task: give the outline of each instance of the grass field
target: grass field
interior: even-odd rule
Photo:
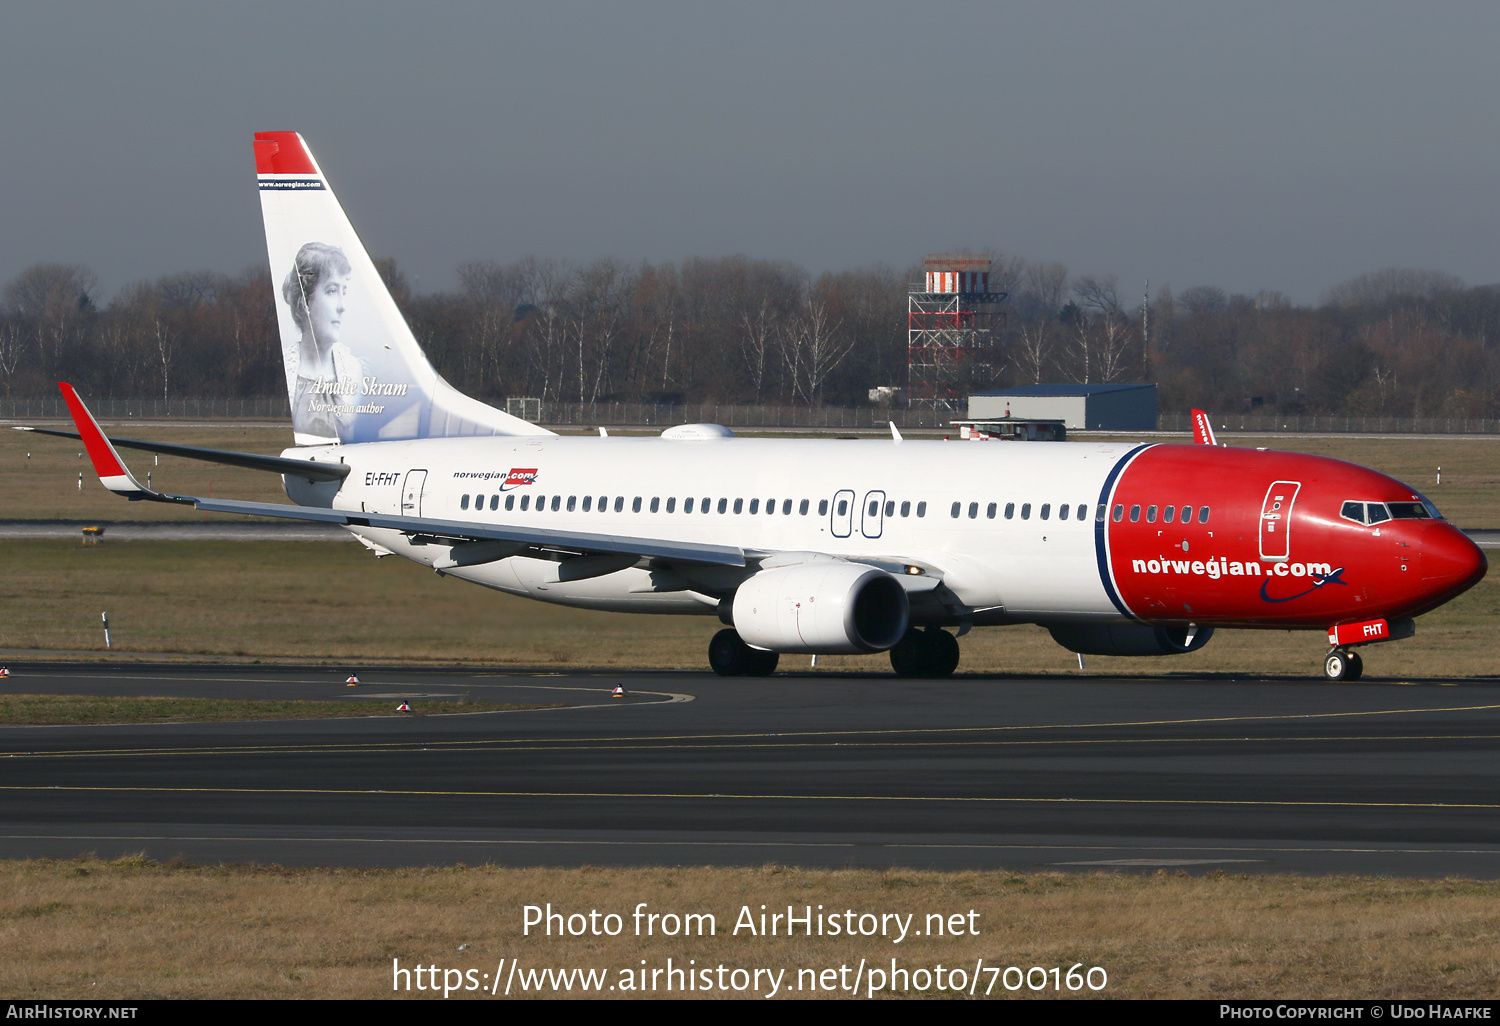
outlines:
[[[94,547],[68,541],[0,541],[0,649],[94,654],[119,659],[137,653],[216,658],[317,661],[339,664],[398,661],[563,668],[619,667],[704,669],[708,640],[721,626],[716,618],[614,614],[552,606],[479,588],[396,558],[377,560],[361,546],[332,543],[106,541]],[[1368,678],[1500,675],[1494,625],[1500,617],[1500,578],[1493,574],[1460,598],[1420,619],[1416,637],[1364,650]],[[1190,655],[1137,659],[1088,657],[1087,673],[1239,673],[1319,675],[1325,640],[1319,632],[1220,631],[1206,648]],[[962,640],[961,673],[1078,673],[1076,658],[1037,627],[977,628]],[[886,656],[819,657],[818,671],[889,672]],[[105,652],[99,614],[109,612],[115,649]],[[782,669],[807,671],[807,658],[787,656]]]
[[[791,997],[850,997],[847,991],[809,991],[815,972],[847,966],[847,986],[859,961],[888,969],[892,958],[909,970],[934,967],[1019,966],[1103,968],[1108,982],[1098,996],[1122,998],[1470,998],[1491,1002],[1500,968],[1500,883],[1168,874],[1155,875],[758,869],[509,869],[492,867],[371,871],[161,865],[138,859],[0,862],[0,989],[10,998],[369,998],[392,996],[393,964],[426,966],[493,975],[500,959],[517,959],[522,969],[602,968],[613,983],[623,970],[666,969],[666,964],[780,970]],[[731,932],[744,905],[757,917],[760,907],[907,915],[920,931],[931,914],[964,914],[964,936],[909,936],[899,945],[878,937],[755,937]],[[522,936],[522,906],[552,903],[556,911],[621,915],[625,927],[619,937]],[[712,937],[633,937],[631,914],[638,901],[657,913],[712,913],[717,923]],[[997,981],[992,997],[1067,997],[1071,993],[1009,991]],[[876,996],[917,996],[909,976],[906,987],[875,989]],[[978,994],[995,978],[982,971]]]
[[[1261,446],[1334,457],[1381,470],[1425,492],[1453,522],[1467,528],[1500,528],[1500,438],[1374,438],[1355,435],[1328,438],[1291,436],[1237,438],[1228,434],[1225,439],[1234,446]],[[99,486],[78,441],[0,429],[0,519],[187,520],[228,517],[155,503],[126,503]],[[156,488],[177,493],[272,502],[286,502],[277,475],[164,456],[156,463],[151,454],[125,450],[121,454],[143,482],[149,470]],[[213,427],[170,427],[107,423],[106,431],[126,437],[143,437],[164,442],[276,454],[290,445],[290,430],[276,425],[231,423]],[[1443,485],[1434,483],[1438,466],[1443,467]],[[78,473],[84,473],[83,488],[78,487]]]

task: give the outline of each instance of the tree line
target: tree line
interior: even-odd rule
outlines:
[[[814,275],[794,263],[733,256],[657,264],[604,259],[580,265],[531,257],[509,264],[478,260],[459,267],[457,291],[416,295],[393,260],[378,261],[382,276],[437,369],[457,388],[479,397],[532,396],[548,401],[724,402],[851,406],[869,403],[870,388],[907,385],[907,292],[923,271],[876,266]],[[1128,299],[1114,276],[1073,275],[1064,265],[991,253],[991,290],[1008,293],[999,324],[962,371],[973,388],[1049,382],[1159,382],[1162,410],[1268,408],[1290,413],[1485,416],[1500,415],[1500,286],[1471,287],[1451,276],[1429,271],[1389,270],[1366,274],[1327,291],[1316,305],[1295,305],[1280,293],[1232,294],[1208,285]],[[190,271],[135,284],[102,302],[96,277],[81,265],[34,264],[0,291],[0,384],[10,396],[51,395],[57,380],[71,380],[88,394],[137,397],[251,397],[285,392],[272,284],[265,268],[253,268],[238,276]]]

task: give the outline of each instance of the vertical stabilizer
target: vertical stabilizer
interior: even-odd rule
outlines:
[[[536,435],[550,432],[459,393],[438,375],[423,353],[302,138],[296,132],[255,133],[256,166],[296,443],[315,444],[472,435]]]

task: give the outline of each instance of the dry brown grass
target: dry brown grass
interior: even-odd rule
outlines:
[[[493,867],[378,871],[173,866],[128,860],[0,862],[0,989],[12,998],[382,997],[391,995],[392,961],[492,973],[500,958],[519,958],[523,967],[590,967],[618,969],[685,963],[786,970],[790,982],[800,969],[899,963],[908,967],[995,965],[1104,967],[1110,976],[1105,996],[1205,998],[1492,998],[1500,962],[1500,883],[1284,877],[893,871],[757,869],[509,869]],[[742,905],[761,906],[914,914],[917,929],[929,913],[979,912],[977,937],[910,937],[899,946],[878,938],[755,938],[730,932]],[[625,934],[615,938],[521,936],[521,906],[550,903],[565,912],[616,912],[626,918]],[[719,934],[702,938],[631,937],[628,914],[642,900],[657,912],[714,912]]]
[[[603,613],[552,606],[481,589],[398,559],[378,560],[358,545],[328,543],[190,542],[106,542],[95,547],[62,541],[0,541],[0,649],[105,653],[99,613],[109,611],[117,659],[134,652],[245,659],[324,660],[338,663],[407,661],[563,668],[612,667],[704,669],[708,640],[721,626],[714,616],[680,617]],[[1492,575],[1462,597],[1421,619],[1415,638],[1365,649],[1366,673],[1373,677],[1492,676],[1500,673],[1492,626],[1500,616],[1500,576]],[[1319,632],[1221,631],[1205,649],[1191,655],[1138,659],[1089,657],[1089,674],[1233,673],[1318,675],[1325,642]],[[979,628],[963,638],[961,672],[1078,674],[1076,658],[1037,627]],[[887,657],[820,657],[818,671],[889,672]],[[783,657],[782,669],[807,671],[808,659]]]

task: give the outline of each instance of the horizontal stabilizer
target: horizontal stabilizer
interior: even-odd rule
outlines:
[[[106,436],[106,440],[115,447],[121,447],[221,464],[302,477],[314,481],[340,481],[349,474],[350,468],[345,464],[334,464],[308,460],[299,460],[257,454]],[[54,436],[81,439],[81,433],[30,427],[21,427],[15,429]]]

